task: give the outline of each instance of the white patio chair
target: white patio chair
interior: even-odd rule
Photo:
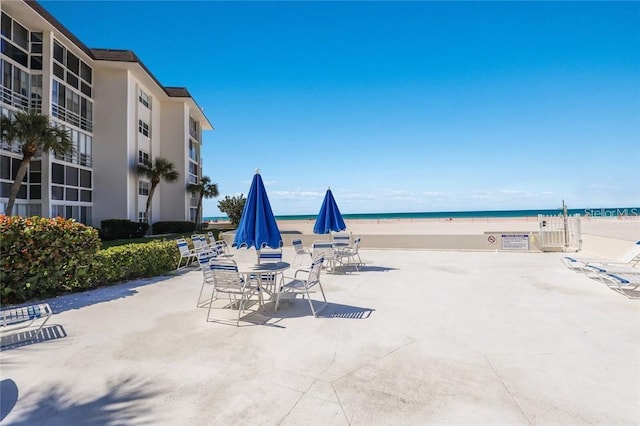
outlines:
[[[254,281],[246,281],[240,276],[236,262],[232,259],[224,258],[212,258],[208,265],[213,281],[213,286],[211,300],[207,315],[207,321],[218,322],[225,322],[224,320],[212,318],[211,313],[215,300],[220,300],[217,296],[225,293],[228,297],[230,303],[222,308],[232,307],[236,306],[238,310],[238,315],[236,321],[236,326],[239,326],[240,318],[245,309],[247,303],[253,295],[257,295],[259,308],[263,304],[262,295],[258,287]]]
[[[326,267],[332,271],[334,270],[334,261],[335,259],[334,254],[333,243],[326,241],[314,241],[312,245],[312,258],[315,259],[321,256],[327,264]]]
[[[359,265],[363,265],[362,261],[359,254],[359,246],[361,241],[361,237],[354,237],[354,242],[353,247],[347,247],[337,248],[334,252],[336,262],[343,266],[355,266],[356,271],[359,271]]]
[[[351,247],[351,235],[348,233],[335,233],[337,234],[332,234],[332,239],[333,247],[336,248],[347,247]]]
[[[216,299],[215,288],[213,285],[213,276],[209,264],[211,259],[218,257],[216,251],[212,250],[205,250],[197,253],[198,261],[201,270],[203,274],[203,281],[196,305],[198,307],[203,307],[210,303]],[[209,293],[204,289],[210,286],[212,294],[210,299],[202,300],[203,295]]]
[[[232,257],[233,255],[230,251],[228,246],[225,240],[218,240],[213,242],[212,246],[219,256],[226,257]]]
[[[292,304],[297,294],[300,294],[308,300],[313,316],[316,317],[328,304],[325,294],[320,281],[321,270],[324,260],[322,256],[313,259],[310,269],[301,269],[297,270],[292,278],[285,279],[285,283],[277,294],[275,309],[277,312],[281,298],[285,298]],[[315,292],[316,288],[320,290],[324,303],[317,309],[315,308],[312,300],[309,294]],[[298,276],[307,273],[306,280]]]
[[[196,251],[190,248],[186,239],[180,238],[176,240],[177,247],[179,251],[180,255],[179,261],[176,269],[178,270],[185,267],[190,265],[193,261],[197,261],[198,257]],[[182,265],[183,260],[186,262]]]
[[[205,235],[201,234],[195,234],[191,236],[191,238],[194,249],[195,252],[199,252],[205,250],[209,248],[209,244],[208,243]]]
[[[283,256],[282,248],[273,249],[269,248],[264,248],[257,251],[258,260],[258,264],[282,262]],[[267,287],[273,293],[278,282],[281,286],[284,277],[282,273],[274,272],[276,273],[262,274],[260,277],[261,285]]]
[[[304,260],[306,259],[310,261],[312,254],[309,249],[304,247],[302,242],[299,238],[292,241],[292,243],[295,251],[295,255],[292,264],[292,268],[296,265],[305,265]],[[298,262],[299,258],[301,260]]]

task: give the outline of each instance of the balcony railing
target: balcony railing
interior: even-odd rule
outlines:
[[[52,116],[58,118],[63,121],[81,128],[82,129],[87,131],[92,132],[92,122],[82,117],[78,114],[56,104],[52,104]]]

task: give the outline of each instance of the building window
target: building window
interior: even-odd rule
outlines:
[[[195,162],[198,162],[198,157],[197,144],[190,140],[189,143],[189,158]]]
[[[189,162],[189,167],[188,182],[193,184],[197,184],[198,182],[198,167],[197,163]]]
[[[139,195],[146,196],[150,195],[149,194],[150,183],[145,181],[139,181]]]
[[[144,91],[140,90],[139,91],[139,102],[149,109],[151,109],[151,99]]]
[[[151,136],[150,135],[149,125],[145,122],[143,120],[139,120],[139,133],[147,137]]]
[[[138,217],[138,221],[141,223],[147,223],[146,212],[142,211],[143,212],[139,212]]]
[[[145,162],[150,160],[150,157],[148,153],[144,151],[140,150],[138,152],[138,163],[140,164],[144,164]]]

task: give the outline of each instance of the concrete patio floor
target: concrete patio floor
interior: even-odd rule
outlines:
[[[195,306],[201,283],[201,272],[194,269],[171,276],[133,282],[48,300],[55,313],[46,329],[46,338],[13,343],[5,337],[1,358],[2,424],[25,425],[135,424],[188,425],[415,425],[419,424],[564,425],[636,425],[640,423],[640,300],[631,300],[601,284],[566,268],[560,261],[561,253],[515,253],[389,250],[361,250],[366,265],[361,272],[321,276],[330,304],[317,319],[312,317],[307,302],[300,299],[274,313],[272,303],[266,304],[263,312],[246,316],[239,327],[205,321],[206,310]],[[234,320],[235,311],[215,311]],[[285,247],[285,261],[293,258],[292,250]]]

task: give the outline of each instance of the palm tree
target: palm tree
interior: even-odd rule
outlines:
[[[73,153],[73,143],[67,130],[52,125],[48,117],[35,111],[24,112],[18,110],[12,118],[1,116],[1,139],[11,145],[16,141],[19,145],[23,156],[14,181],[11,187],[5,214],[11,216],[17,195],[31,160],[39,152],[53,151],[57,155],[67,155]]]
[[[197,211],[196,216],[194,221],[197,225],[198,220],[199,220],[202,207],[203,198],[209,198],[218,197],[219,195],[218,187],[216,183],[211,183],[211,179],[207,176],[202,176],[199,184],[188,184],[187,189],[190,192],[195,192],[198,196],[198,200]]]
[[[160,157],[156,157],[154,161],[147,159],[137,166],[137,173],[142,176],[150,179],[151,185],[146,205],[145,218],[149,223],[149,212],[153,196],[156,188],[162,179],[168,182],[174,182],[178,180],[179,174],[175,169],[175,167],[173,163],[167,159]]]

